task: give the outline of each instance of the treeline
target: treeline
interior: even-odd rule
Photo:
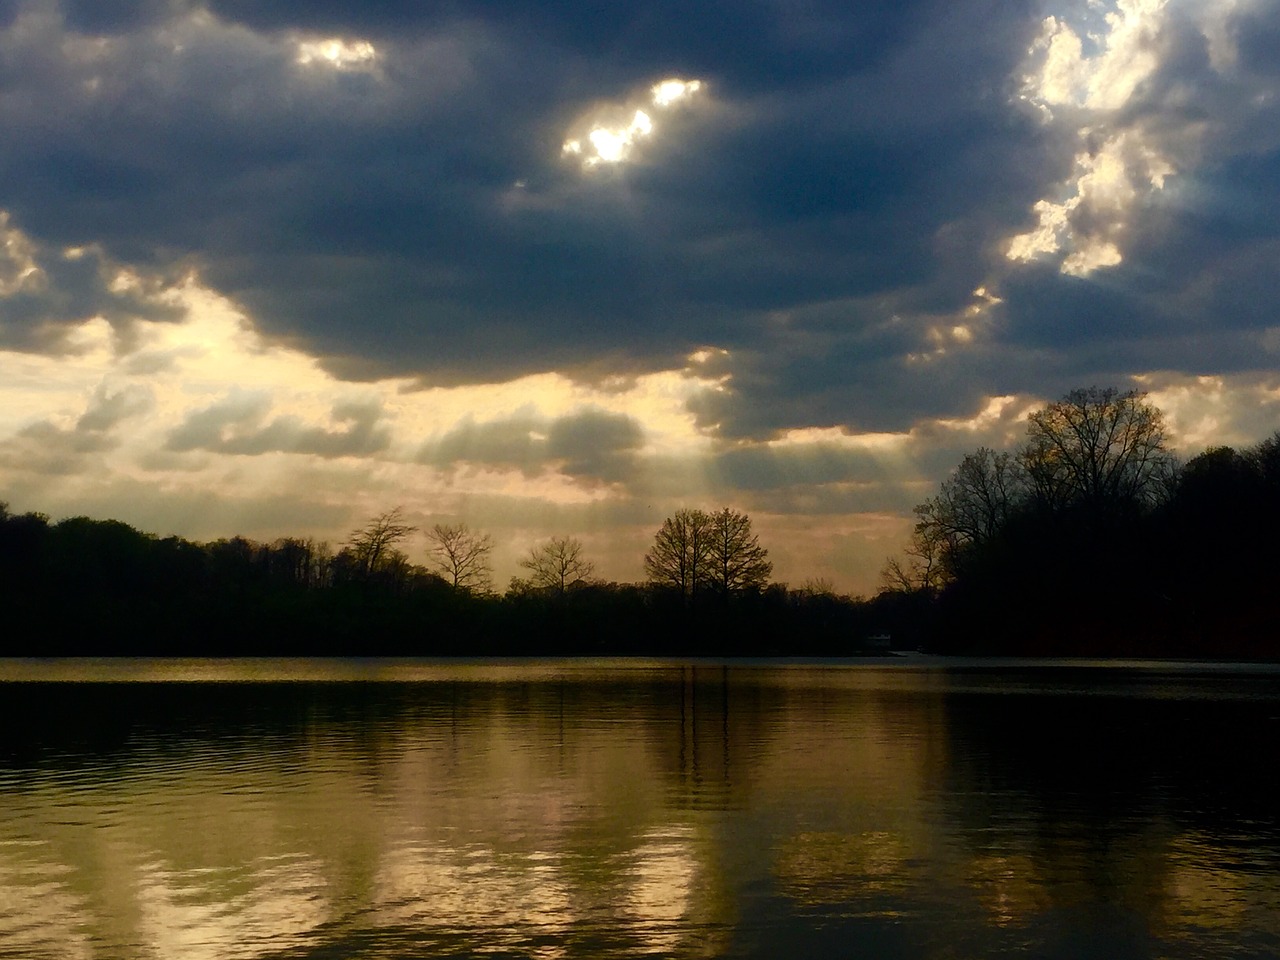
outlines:
[[[939,652],[1025,655],[1136,656],[1275,659],[1280,656],[1280,433],[1246,450],[1215,447],[1182,464],[1168,451],[1162,413],[1140,393],[1093,389],[1076,391],[1030,415],[1024,442],[1014,451],[978,450],[964,457],[932,498],[916,507],[917,522],[906,557],[889,561],[884,574],[888,590],[917,598],[927,647]]]
[[[850,655],[865,652],[864,639],[890,622],[904,602],[894,595],[869,603],[838,596],[820,583],[796,591],[767,581],[771,568],[744,514],[681,511],[663,525],[646,560],[651,580],[637,585],[593,580],[593,567],[575,538],[555,537],[531,549],[505,594],[493,591],[489,557],[492,539],[463,525],[439,525],[427,531],[427,565],[413,563],[402,547],[413,530],[396,510],[374,518],[337,549],[313,540],[287,537],[266,544],[238,537],[205,543],[146,534],[120,521],[75,517],[55,523],[38,513],[12,514],[0,503],[0,656],[109,655],[324,655],[375,656],[667,655],[680,656]]]
[[[603,582],[577,538],[556,536],[531,548],[504,593],[493,589],[490,537],[460,524],[427,529],[425,563],[417,563],[403,548],[415,530],[397,509],[373,518],[336,548],[302,537],[259,543],[240,537],[203,543],[143,533],[120,521],[75,517],[55,523],[39,513],[14,514],[0,503],[0,655],[151,654],[490,656],[503,655],[841,656],[883,651],[871,638],[890,636],[892,647],[948,653],[1078,656],[1280,658],[1280,433],[1244,451],[1218,446],[1182,464],[1170,453],[1161,412],[1140,393],[1093,389],[1075,392],[1029,415],[1025,440],[1013,451],[978,450],[964,457],[932,498],[919,505],[909,551],[886,565],[884,591],[869,601],[839,596],[820,581],[795,590],[771,581],[772,566],[745,513],[680,509],[661,525],[644,557],[645,583]]]

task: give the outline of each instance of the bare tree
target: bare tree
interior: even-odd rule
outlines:
[[[682,596],[689,600],[696,597],[698,587],[707,580],[707,565],[712,545],[712,517],[701,510],[680,509],[665,521],[655,536],[654,544],[644,557],[644,567],[650,582],[678,588]]]
[[[402,508],[397,508],[375,517],[364,527],[353,532],[345,545],[350,552],[356,573],[361,579],[368,579],[389,563],[397,566],[400,561],[394,558],[396,544],[405,539],[418,528],[404,523]]]
[[[1028,481],[1021,461],[1009,452],[997,452],[983,446],[973,453],[966,455],[941,485],[939,495],[934,498],[931,515],[953,547],[970,543],[981,544],[993,538],[1025,499]]]
[[[594,569],[594,564],[583,556],[583,546],[577,538],[563,537],[552,537],[547,543],[531,548],[528,556],[520,561],[520,567],[530,571],[529,582],[535,587],[555,590],[559,596],[564,596],[568,586],[576,581],[589,578]]]
[[[965,457],[942,483],[938,494],[915,508],[917,519],[905,559],[891,559],[882,572],[882,581],[889,590],[936,590],[963,573],[962,566],[975,549],[997,538],[1016,513],[1031,503],[1053,511],[1083,505],[1096,517],[1097,512],[1151,505],[1169,497],[1176,486],[1177,464],[1166,448],[1161,411],[1147,402],[1143,393],[1094,388],[1077,390],[1029,416],[1027,441],[1014,453],[997,453],[984,447]]]
[[[760,545],[757,536],[752,533],[749,516],[725,508],[711,515],[707,571],[707,579],[712,586],[726,594],[751,588],[760,588],[767,584],[772,571],[772,564],[767,558],[767,550]]]
[[[492,540],[488,534],[479,534],[470,530],[465,524],[447,525],[436,524],[427,534],[430,544],[428,549],[436,569],[443,578],[457,590],[481,593],[488,592],[492,586],[492,570],[490,564]]]
[[[795,592],[804,597],[837,597],[836,591],[833,583],[828,577],[808,577]]]
[[[1038,502],[1053,509],[1075,504],[1103,507],[1152,504],[1163,495],[1173,462],[1167,450],[1161,410],[1146,401],[1144,393],[1094,388],[1073,391],[1061,400],[1030,415],[1022,459]]]
[[[890,558],[881,572],[881,582],[886,590],[912,592],[921,590],[931,593],[940,589],[948,580],[945,558],[948,541],[946,532],[934,515],[931,501],[914,508],[918,519],[914,527],[911,540],[906,550],[904,559]]]

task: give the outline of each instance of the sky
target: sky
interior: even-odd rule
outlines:
[[[1178,453],[1258,442],[1280,425],[1280,0],[748,0],[614,5],[476,0],[312,0],[0,0],[0,497],[12,510],[118,518],[152,533],[197,538],[311,536],[338,544],[371,516],[399,507],[416,526],[461,522],[492,535],[500,588],[529,548],[551,536],[577,536],[605,579],[641,580],[641,559],[663,519],[679,507],[731,508],[749,513],[782,581],[826,580],[843,592],[873,593],[883,561],[906,543],[912,511],[967,451],[1018,443],[1027,413],[1079,386],[1138,388],[1163,409]],[[403,546],[416,562],[427,560],[421,532]]]

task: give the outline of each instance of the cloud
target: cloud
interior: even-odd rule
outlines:
[[[92,236],[110,256],[135,265],[191,264],[205,281],[242,304],[263,331],[306,345],[343,376],[420,375],[429,383],[493,381],[544,370],[599,371],[601,358],[623,373],[676,368],[701,345],[754,346],[760,331],[743,312],[919,284],[928,275],[922,238],[960,211],[935,186],[945,181],[978,206],[991,191],[972,176],[995,134],[1010,139],[991,91],[933,76],[945,35],[966,23],[961,11],[922,40],[919,13],[818,6],[801,18],[766,9],[734,15],[736,38],[696,27],[714,10],[665,18],[655,5],[620,24],[580,10],[532,15],[513,8],[472,7],[465,17],[390,6],[365,12],[214,3],[211,17],[183,4],[150,6],[109,24],[82,11],[59,21],[43,3],[16,19],[6,38],[14,57],[36,68],[21,77],[35,108],[0,115],[13,136],[0,151],[9,186],[4,201],[27,233],[70,246]],[[558,151],[573,118],[674,77],[707,77],[716,102],[691,125],[662,115],[672,134],[622,176],[585,181]],[[953,79],[972,69],[995,86],[1016,57],[1002,28],[971,31]],[[376,50],[378,75],[299,65],[299,44],[331,44],[340,50]],[[618,35],[604,56],[598,40],[612,30]],[[924,103],[930,118],[905,122]]]
[[[0,467],[15,473],[35,476],[89,474],[101,470],[101,455],[117,448],[121,442],[117,428],[126,421],[150,411],[154,403],[151,391],[139,385],[128,385],[113,389],[100,382],[83,411],[71,426],[63,426],[49,419],[38,420],[20,429],[15,435],[0,443]]]
[[[231,396],[210,406],[191,413],[169,434],[165,447],[172,452],[204,451],[249,456],[278,452],[313,455],[325,458],[369,455],[385,449],[391,440],[388,429],[380,423],[384,411],[379,403],[340,403],[332,408],[331,420],[339,427],[310,426],[297,416],[287,415],[265,420],[272,405],[270,398],[260,393],[246,393]]]
[[[89,405],[76,421],[75,432],[85,434],[104,434],[114,429],[125,420],[148,412],[154,406],[154,397],[148,388],[135,384],[126,385],[115,391],[110,390],[104,383],[97,388]]]
[[[8,211],[0,208],[0,348],[14,348],[57,353],[72,349],[66,337],[75,327],[101,316],[127,337],[129,326],[137,320],[178,320],[185,311],[167,294],[173,276],[141,275],[110,260],[97,245],[56,250],[39,243],[15,226]]]
[[[637,454],[645,436],[639,424],[629,415],[589,408],[551,419],[531,411],[486,422],[465,421],[422,447],[418,460],[447,470],[464,464],[488,468],[518,470],[530,476],[551,470],[582,482],[623,483],[633,478]]]
[[[570,476],[596,478],[606,482],[623,480],[628,476],[632,459],[643,441],[643,431],[637,422],[628,415],[588,409],[576,414],[558,418],[552,422],[547,434],[547,454],[559,464],[559,469]]]

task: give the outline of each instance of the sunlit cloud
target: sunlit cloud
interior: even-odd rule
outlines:
[[[1158,66],[1154,45],[1164,22],[1166,0],[1117,0],[1115,8],[1105,14],[1101,31],[1085,35],[1064,20],[1052,16],[1045,19],[1041,33],[1027,54],[1033,68],[1025,75],[1021,98],[1038,110],[1046,124],[1064,123],[1074,128],[1079,147],[1074,156],[1074,171],[1052,196],[1035,202],[1036,226],[1008,241],[1005,255],[1015,262],[1061,255],[1060,270],[1065,274],[1082,277],[1123,262],[1123,235],[1135,205],[1154,192],[1164,190],[1167,178],[1178,172],[1175,163],[1139,125],[1111,132],[1107,125],[1132,99]],[[1086,39],[1098,52],[1091,56],[1086,53]]]
[[[650,110],[666,110],[687,100],[703,89],[703,83],[698,80],[684,80],[672,78],[654,84],[648,92],[648,102],[642,107],[623,107],[610,111],[625,118],[621,121],[594,123],[585,134],[567,139],[562,146],[562,153],[567,156],[580,157],[584,169],[604,164],[616,164],[630,159],[638,144],[654,135],[656,127]]]
[[[569,154],[586,154],[583,163],[589,167],[601,163],[616,163],[628,158],[634,145],[641,139],[649,136],[653,130],[653,124],[648,114],[641,110],[636,110],[630,124],[623,128],[611,129],[601,127],[593,128],[587,137],[588,144],[585,148],[580,140],[566,141],[563,150]]]
[[[1162,23],[1167,0],[1115,0],[1114,7],[1103,15],[1101,28],[1095,32],[1073,27],[1066,19],[1052,16],[1044,20],[1041,33],[1028,53],[1041,67],[1025,76],[1023,96],[1049,114],[1056,108],[1073,106],[1105,111],[1120,109],[1129,101],[1141,83],[1153,73],[1158,65],[1154,45]],[[1098,51],[1092,57],[1086,53],[1086,43]],[[1091,9],[1104,9],[1103,2],[1089,3]]]
[[[655,105],[661,107],[667,107],[683,98],[690,96],[702,89],[702,82],[697,80],[685,81],[670,78],[652,86],[652,100]]]
[[[1163,411],[1174,448],[1184,457],[1191,457],[1209,447],[1225,445],[1241,448],[1253,444],[1261,437],[1274,432],[1280,420],[1280,375],[1273,372],[1255,374],[1213,375],[1193,375],[1165,372],[1154,372],[1133,377],[1136,386],[1146,392],[1150,401]]]
[[[1106,140],[1096,151],[1079,153],[1075,158],[1076,176],[1065,185],[1072,194],[1062,201],[1039,200],[1033,208],[1038,217],[1036,228],[1012,238],[1007,249],[1008,259],[1025,261],[1070,250],[1062,261],[1061,272],[1083,277],[1100,268],[1118,265],[1123,259],[1118,243],[1128,222],[1130,210],[1145,194],[1163,189],[1167,178],[1176,172],[1172,163],[1134,131],[1126,131]],[[1088,225],[1083,227],[1076,221],[1081,214]]]
[[[20,231],[10,225],[10,216],[8,211],[0,210],[0,297],[7,297],[30,285],[39,284],[42,275],[34,257],[34,248],[28,238]]]
[[[297,47],[296,61],[299,65],[328,67],[340,70],[367,69],[377,62],[379,55],[374,45],[367,41],[353,41],[349,42],[339,38],[328,38],[323,40],[298,42]]]

